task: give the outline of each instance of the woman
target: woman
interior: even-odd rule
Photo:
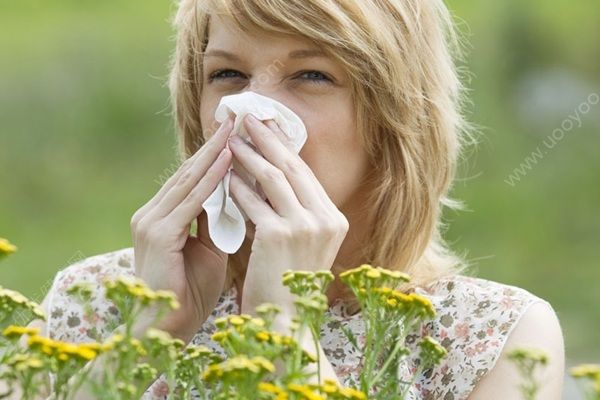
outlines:
[[[94,336],[108,337],[107,325],[113,310],[99,289],[94,302],[99,317],[93,322],[82,319],[81,309],[64,294],[71,284],[81,281],[100,283],[100,278],[119,273],[134,274],[146,280],[152,288],[173,290],[182,304],[157,326],[188,342],[209,344],[214,317],[228,313],[249,312],[263,302],[278,303],[283,309],[277,328],[286,329],[292,313],[292,299],[278,279],[286,269],[330,269],[336,274],[365,262],[407,272],[413,277],[410,289],[431,297],[438,315],[420,334],[429,334],[443,343],[450,355],[432,375],[418,377],[412,392],[421,399],[518,399],[518,376],[503,354],[515,346],[543,347],[552,360],[545,372],[540,399],[560,399],[564,355],[561,329],[551,305],[523,289],[460,275],[466,264],[446,247],[441,235],[441,206],[460,207],[448,194],[462,146],[468,141],[468,129],[461,116],[461,87],[451,55],[458,49],[448,12],[441,0],[181,0],[176,16],[177,40],[170,85],[184,164],[131,219],[133,247],[87,258],[59,272],[44,303],[50,316],[45,333],[60,340],[85,341]],[[284,136],[273,121],[243,120],[257,150],[235,139],[231,121],[216,125],[213,114],[222,96],[251,90],[284,103],[304,120],[309,138],[298,156],[289,150]],[[334,324],[322,327],[323,339],[318,350],[323,353],[321,369],[328,376],[346,384],[358,375],[358,359],[336,327],[342,322],[359,336],[361,327],[348,293],[336,279],[328,293]],[[249,217],[246,239],[237,253],[228,256],[212,244],[202,206],[235,159],[240,167],[231,180],[231,195]],[[268,199],[262,200],[240,176],[255,176]],[[165,384],[158,380],[147,391],[148,398],[161,397]],[[138,325],[139,333],[149,326],[150,314]],[[197,223],[197,235],[189,234],[192,223]],[[412,366],[419,361],[415,354],[409,360]]]

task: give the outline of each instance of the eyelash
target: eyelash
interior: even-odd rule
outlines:
[[[311,83],[319,85],[324,84],[331,82],[331,80],[328,76],[323,73],[319,71],[313,70],[305,70],[307,71],[302,71],[300,75],[311,73],[316,73],[321,75],[325,79],[319,79],[303,78]],[[220,75],[226,72],[233,72],[238,73],[240,72],[235,70],[229,69],[221,69],[223,70],[218,70],[209,75],[208,81],[211,82],[215,80],[221,80],[229,78],[236,78],[231,76],[227,77]]]

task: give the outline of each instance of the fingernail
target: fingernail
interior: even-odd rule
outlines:
[[[223,149],[220,153],[218,157],[219,160],[225,158],[226,154],[228,150],[226,149],[227,148]]]
[[[243,142],[240,136],[236,134],[237,135],[232,135],[229,140],[234,143],[238,144]]]
[[[259,122],[259,120],[252,114],[247,114],[248,121],[252,124],[258,124]]]

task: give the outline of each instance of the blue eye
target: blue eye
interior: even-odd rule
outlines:
[[[331,82],[331,78],[330,80],[326,75],[319,71],[305,71],[300,75],[302,76],[307,75],[311,75],[311,77],[309,78],[302,78],[311,81],[311,83],[320,84]]]
[[[228,73],[232,72],[238,74],[240,72],[233,70],[228,69],[230,70],[225,69],[227,70],[218,70],[209,75],[208,81],[211,82],[214,80],[218,80],[230,78],[235,78],[235,76],[225,76],[227,72]]]
[[[315,84],[323,84],[331,82],[331,79],[321,72],[319,71],[312,70],[308,71],[304,71],[298,76],[309,76],[308,78],[304,77],[299,79],[308,81]],[[241,78],[242,74],[238,71],[229,69],[225,69],[221,70],[218,70],[209,75],[208,81],[211,82],[217,80],[224,80],[230,78]]]

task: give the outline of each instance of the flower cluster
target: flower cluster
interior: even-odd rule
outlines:
[[[4,288],[0,286],[0,329],[2,329],[8,325],[15,316],[19,316],[27,323],[34,318],[37,318],[45,320],[45,315],[43,311],[37,303],[30,300],[19,292]]]
[[[359,300],[364,300],[368,292],[374,288],[381,287],[396,287],[403,283],[409,282],[410,278],[408,275],[399,271],[392,271],[379,267],[373,267],[368,264],[363,264],[358,267],[342,272],[339,276],[343,282],[355,291],[355,294]]]
[[[570,370],[570,375],[579,380],[583,380],[585,385],[586,395],[587,400],[600,400],[600,364],[582,364],[574,367]]]
[[[284,387],[279,386],[270,382],[261,382],[258,386],[259,399],[263,399],[286,400],[291,398],[295,398],[315,400],[367,400],[366,395],[362,392],[352,388],[346,388],[338,386],[336,382],[326,378],[322,384],[299,384],[291,383]]]
[[[104,281],[104,286],[106,290],[106,298],[112,301],[120,312],[121,316],[121,321],[125,328],[127,334],[130,334],[135,321],[139,318],[140,313],[145,309],[153,308],[155,317],[151,324],[153,325],[163,318],[168,311],[176,309],[180,307],[178,300],[173,292],[165,290],[152,290],[140,278],[122,275],[114,279],[108,279]],[[74,289],[76,293],[80,294],[80,298],[87,295],[87,290],[84,285],[84,289]],[[82,304],[86,304],[84,297]]]
[[[9,242],[7,239],[3,238],[0,237],[0,258],[15,252],[16,250],[17,252],[17,247]]]
[[[546,352],[540,349],[520,347],[511,350],[507,355],[509,360],[510,360],[515,364],[519,371],[522,378],[522,382],[519,387],[525,400],[532,400],[536,399],[537,393],[539,391],[540,385],[536,376],[536,372],[547,365],[549,361],[549,358]]]
[[[204,391],[204,385],[201,379],[203,372],[207,369],[208,365],[216,364],[222,361],[221,357],[216,354],[206,346],[198,346],[191,344],[178,352],[175,364],[175,375],[176,385],[175,392],[178,398],[191,398],[192,390],[195,389],[201,393],[203,398],[207,397]]]
[[[267,373],[276,371],[273,363],[261,356],[257,356],[250,358],[244,355],[239,355],[228,359],[218,364],[211,364],[203,374],[203,379],[209,382],[213,382],[219,380],[224,384],[234,384],[242,380],[259,380]]]
[[[397,378],[397,371],[409,351],[405,344],[407,334],[417,328],[422,322],[435,316],[435,310],[429,299],[416,293],[405,293],[396,289],[410,280],[409,276],[399,271],[392,271],[364,264],[356,268],[340,273],[340,280],[350,287],[359,302],[366,327],[366,342],[362,350],[364,365],[360,377],[360,387],[363,392],[370,393],[370,398],[378,399],[395,398],[404,398],[408,389],[414,382],[401,383]],[[447,351],[433,339],[426,336],[419,345],[423,357],[414,378],[426,369],[438,364],[445,355]],[[351,343],[357,347],[357,341],[350,333],[346,332]]]
[[[333,380],[321,379],[320,352],[313,354],[304,348],[306,330],[313,338],[315,349],[319,349],[320,329],[326,319],[325,312],[328,308],[327,287],[335,279],[331,271],[286,271],[282,282],[295,296],[296,315],[286,332],[276,330],[276,323],[288,319],[275,304],[264,304],[256,308],[255,314],[230,315],[215,320],[216,330],[211,338],[225,352],[225,358],[205,346],[185,343],[158,329],[148,328],[142,336],[134,336],[132,328],[143,310],[152,308],[157,322],[167,311],[180,307],[173,292],[151,289],[140,279],[123,276],[104,282],[105,295],[119,310],[120,324],[108,338],[87,343],[73,344],[41,336],[38,328],[10,324],[16,314],[29,313],[32,317],[44,318],[44,314],[38,305],[17,292],[0,288],[0,379],[11,388],[20,388],[24,400],[37,398],[42,387],[56,400],[70,399],[84,383],[99,400],[140,398],[149,384],[163,374],[170,398],[233,400],[327,400],[406,399],[408,391],[417,376],[436,365],[446,356],[446,349],[433,339],[427,336],[417,343],[420,362],[410,381],[399,379],[398,373],[408,354],[405,338],[425,321],[435,316],[434,306],[426,296],[402,291],[400,286],[409,281],[409,275],[364,264],[340,274],[341,281],[349,286],[358,301],[365,324],[365,341],[360,344],[349,331],[344,331],[362,357],[359,381],[354,387],[343,387]],[[547,355],[535,349],[517,349],[509,355],[526,379],[521,387],[526,399],[533,399],[538,387],[533,376],[534,369],[549,363]],[[600,400],[600,365],[583,365],[571,370],[572,376],[593,382],[589,399]],[[70,286],[67,293],[84,306],[84,312],[92,314],[93,287],[84,282]],[[0,253],[5,255],[17,249],[7,241],[0,239]],[[100,376],[89,374],[94,364],[101,364]],[[46,379],[49,372],[54,378],[51,383]],[[8,394],[0,392],[0,399]]]
[[[426,336],[419,344],[420,351],[419,356],[422,362],[428,365],[437,365],[447,354],[447,350],[442,346],[435,340],[428,336]]]
[[[124,295],[136,298],[141,304],[148,305],[158,302],[165,302],[172,309],[177,309],[179,306],[176,296],[171,291],[163,290],[152,290],[147,287],[143,280],[135,277],[121,276],[113,280],[107,280],[105,283],[107,298],[114,299]]]
[[[40,371],[46,371],[54,374],[58,387],[62,387],[74,372],[79,371],[87,362],[96,358],[98,354],[108,349],[104,345],[94,342],[76,344],[55,340],[47,337],[39,336],[39,328],[11,325],[2,330],[2,336],[12,344],[4,355],[5,359],[3,363],[8,367],[0,378],[8,382],[21,386],[22,391],[26,394],[30,394],[32,382],[42,382]],[[23,336],[27,336],[26,348],[19,348],[15,343]],[[65,393],[61,388],[56,394]]]
[[[379,306],[386,309],[390,312],[394,312],[408,319],[414,316],[426,318],[433,318],[435,315],[435,311],[430,300],[423,296],[414,293],[406,294],[388,287],[376,287],[371,290],[375,298],[379,300]],[[370,294],[365,291],[363,291],[365,298],[369,298]]]
[[[320,325],[324,318],[324,313],[327,308],[326,288],[333,279],[333,275],[327,271],[312,272],[306,271],[287,271],[283,277],[283,282],[297,298],[295,302],[297,315],[302,315],[302,319],[296,318],[289,327],[289,335],[273,329],[274,322],[281,311],[279,307],[271,304],[264,304],[256,308],[256,317],[246,314],[226,316],[215,320],[217,331],[211,336],[225,351],[227,358],[219,364],[210,364],[202,376],[214,393],[219,393],[214,398],[241,399],[255,398],[264,399],[362,399],[367,397],[363,393],[355,389],[341,387],[332,381],[320,382],[319,357],[305,350],[300,344],[304,329],[308,328],[318,342]],[[317,362],[317,379],[319,383],[308,383],[315,374],[309,371],[307,367]]]

